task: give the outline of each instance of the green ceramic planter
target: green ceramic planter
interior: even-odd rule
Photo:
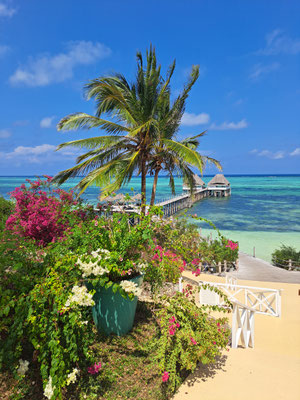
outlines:
[[[128,298],[124,299],[119,292],[113,293],[112,288],[106,289],[101,287],[96,290],[93,299],[96,302],[92,309],[93,318],[99,332],[108,335],[112,333],[121,336],[126,334],[132,329],[134,321],[138,299],[136,296],[132,301]],[[141,286],[144,277],[141,275],[129,280]]]

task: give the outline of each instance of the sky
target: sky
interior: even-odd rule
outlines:
[[[137,50],[145,53],[151,42],[155,47],[164,75],[172,61],[176,58],[176,69],[171,84],[173,96],[178,94],[186,81],[193,64],[200,64],[200,76],[188,99],[178,138],[191,136],[207,130],[207,134],[202,138],[199,152],[220,160],[225,174],[300,174],[300,0],[126,0],[0,0],[0,175],[52,175],[74,165],[76,157],[72,150],[55,152],[56,146],[62,142],[98,135],[100,131],[57,132],[56,125],[61,118],[73,112],[94,113],[94,103],[84,98],[83,85],[91,79],[120,71],[131,83],[135,78]],[[204,173],[211,174],[216,172],[215,167],[208,167]]]

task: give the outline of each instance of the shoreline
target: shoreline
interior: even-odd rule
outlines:
[[[225,230],[221,229],[221,233],[227,238],[231,240],[238,241],[240,246],[239,250],[244,253],[253,256],[253,247],[255,247],[255,256],[265,261],[270,262],[271,260],[271,254],[283,244],[294,247],[299,251],[300,233],[298,232],[278,232],[256,231],[245,231]],[[217,233],[212,229],[202,228],[202,236],[208,236],[212,233],[213,238],[217,238]]]

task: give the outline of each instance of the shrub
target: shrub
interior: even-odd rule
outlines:
[[[72,192],[69,193],[60,189],[51,189],[51,177],[48,177],[47,180],[38,180],[34,182],[28,181],[30,185],[28,189],[24,184],[17,188],[11,193],[11,197],[15,199],[16,203],[14,213],[6,220],[6,228],[19,236],[30,238],[35,240],[39,245],[44,246],[51,242],[54,242],[63,237],[68,230],[70,225],[69,217],[72,213],[80,218],[84,217],[84,210],[76,211],[71,208],[78,204]]]
[[[4,229],[7,218],[9,217],[12,212],[14,208],[14,206],[13,202],[5,199],[1,196],[0,197],[0,231]]]
[[[272,263],[277,266],[282,267],[284,268],[288,266],[289,260],[290,260],[294,261],[292,265],[296,267],[300,267],[300,251],[297,251],[294,247],[290,246],[287,246],[282,244],[280,248],[280,249],[275,250],[272,254]]]
[[[227,318],[220,318],[216,320],[210,317],[203,307],[198,307],[195,302],[194,297],[196,293],[188,288],[184,294],[178,293],[171,298],[166,296],[162,297],[162,308],[157,312],[157,316],[160,327],[160,337],[157,343],[155,343],[157,350],[156,357],[162,376],[162,380],[167,386],[167,392],[174,392],[180,384],[182,380],[182,375],[194,371],[200,361],[203,364],[213,363],[215,359],[228,344],[230,332],[226,324]],[[221,307],[217,307],[219,311],[227,312],[227,310]],[[211,291],[217,289],[210,287]],[[230,304],[226,298],[226,303]]]
[[[154,249],[153,254],[145,269],[145,281],[149,281],[152,293],[157,293],[160,287],[162,287],[165,282],[177,283],[185,267],[186,263],[182,258],[171,251],[163,249],[161,246],[157,245]]]

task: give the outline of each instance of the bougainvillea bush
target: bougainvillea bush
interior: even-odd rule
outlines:
[[[157,242],[164,248],[169,249],[184,260],[187,264],[187,269],[194,269],[195,264],[194,260],[211,265],[215,263],[227,261],[228,262],[235,262],[238,257],[238,243],[232,241],[224,237],[212,222],[200,217],[194,215],[192,219],[207,223],[217,232],[217,239],[210,241],[200,235],[197,225],[189,222],[184,216],[180,218],[172,220],[166,220],[156,227],[156,232]]]
[[[160,335],[156,346],[156,358],[160,369],[162,382],[166,383],[166,392],[173,393],[182,382],[182,375],[195,370],[200,361],[203,364],[213,363],[222,350],[228,346],[229,342],[230,330],[227,325],[227,318],[212,319],[207,312],[207,307],[198,307],[195,302],[195,296],[198,292],[198,289],[193,289],[189,284],[183,293],[177,293],[171,297],[165,296],[161,298],[161,302],[162,306],[157,313],[160,329]],[[227,308],[223,307],[213,306],[217,311],[227,313],[231,308],[231,304],[223,293],[210,285],[209,290],[218,291],[218,294],[224,298]]]
[[[130,217],[125,214],[115,214],[111,216],[98,216],[88,207],[78,202],[74,195],[51,186],[51,178],[38,180],[15,190],[12,195],[15,200],[15,207],[6,224],[7,229],[0,233],[0,368],[11,371],[20,385],[30,376],[41,389],[41,397],[52,399],[68,399],[70,390],[74,391],[76,386],[89,375],[100,380],[105,364],[99,351],[96,356],[92,350],[97,336],[91,316],[94,288],[101,286],[117,291],[124,297],[132,299],[139,294],[139,288],[128,280],[141,273],[145,273],[145,278],[155,290],[166,282],[177,282],[186,264],[184,256],[173,249],[159,243],[161,232],[165,235],[165,243],[168,243],[168,224],[153,215],[160,212],[154,209],[134,227],[130,223]],[[193,370],[198,361],[211,362],[213,358],[225,345],[227,337],[221,320],[221,333],[203,311],[199,310],[199,318],[195,316],[197,306],[184,295],[180,294],[168,299],[161,299],[157,305],[159,312],[156,316],[158,334],[152,340],[153,348],[157,349],[157,368],[160,374],[161,384],[171,392],[178,386],[182,370]],[[20,391],[18,399],[27,398],[24,393]],[[173,360],[178,356],[178,363]]]
[[[49,242],[54,242],[65,236],[70,228],[71,217],[84,217],[86,211],[76,209],[78,203],[73,192],[67,192],[59,188],[53,188],[51,185],[52,178],[48,177],[45,179],[39,179],[35,181],[28,180],[28,185],[23,184],[15,189],[11,194],[11,198],[15,200],[15,208],[14,213],[10,215],[6,222],[6,228],[19,236],[34,239],[38,245],[46,246]]]

